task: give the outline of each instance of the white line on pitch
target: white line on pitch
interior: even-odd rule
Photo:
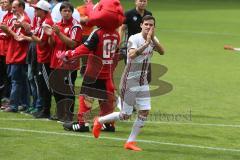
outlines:
[[[192,123],[188,122],[190,123],[185,122],[187,123],[181,122],[171,122],[155,121],[148,121],[145,123],[154,124],[159,124],[176,125],[185,125],[202,126],[208,126],[223,127],[240,128],[240,125],[228,124],[216,124],[212,123],[214,124],[202,123]],[[11,118],[7,119],[9,118],[0,118],[0,121],[39,121],[54,122],[48,119],[28,119],[24,118],[26,119]],[[121,123],[132,123],[135,121],[121,121]]]
[[[212,150],[223,151],[240,152],[240,149],[234,149],[228,148],[216,147],[202,146],[198,145],[184,144],[172,143],[156,141],[148,140],[138,140],[138,142],[153,144],[167,145],[171,146],[175,146],[189,148],[194,148],[205,149]],[[34,130],[30,130],[18,128],[0,128],[0,130],[5,130],[9,131],[22,132],[34,133],[45,134],[53,135],[70,136],[82,137],[89,138],[93,138],[92,136],[88,135],[83,135],[71,133],[67,133],[53,132],[46,131]],[[123,138],[105,137],[103,136],[99,138],[101,139],[105,139],[117,141],[124,141],[127,140]]]

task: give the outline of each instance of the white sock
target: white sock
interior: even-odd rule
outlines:
[[[146,117],[141,116],[137,117],[132,127],[132,130],[130,135],[127,141],[128,142],[135,142],[136,140],[136,138],[139,133],[141,129],[144,125],[145,120],[146,122],[147,117]]]
[[[102,125],[104,123],[118,121],[120,119],[119,115],[120,117],[120,112],[114,112],[112,113],[102,117],[99,117],[99,121]]]

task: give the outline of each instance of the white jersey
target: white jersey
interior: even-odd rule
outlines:
[[[132,59],[129,56],[129,54],[127,54],[127,64],[123,75],[122,80],[125,79],[129,80],[130,79],[134,79],[138,81],[139,81],[140,85],[146,84],[147,82],[147,76],[148,68],[153,52],[154,45],[153,45],[152,41],[149,46],[144,50],[142,54]],[[136,49],[140,47],[144,44],[146,40],[143,38],[142,33],[140,33],[130,36],[130,37],[128,41],[127,51],[129,52],[130,49]]]
[[[148,68],[153,52],[154,46],[152,41],[147,48],[138,56],[134,58],[130,58],[128,53],[127,56],[127,64],[121,79],[120,89],[121,91],[120,96],[122,109],[121,112],[125,114],[130,115],[132,114],[133,106],[134,106],[139,110],[149,110],[151,109],[151,105],[149,87],[147,80],[147,76]],[[129,53],[130,48],[131,49],[136,49],[140,48],[144,44],[146,40],[143,38],[142,33],[138,33],[129,37],[127,49]]]
[[[62,3],[57,3],[53,8],[51,14],[52,19],[54,23],[57,23],[61,21],[62,19],[61,13],[60,12],[60,8]],[[76,19],[79,23],[80,21],[80,15],[78,11],[74,8],[74,10],[72,16],[75,20]]]

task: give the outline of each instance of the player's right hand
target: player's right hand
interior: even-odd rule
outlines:
[[[154,29],[155,28],[151,27],[148,33],[146,42],[149,44],[151,43],[149,42],[151,42],[154,30]]]

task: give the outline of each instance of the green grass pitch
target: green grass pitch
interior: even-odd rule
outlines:
[[[162,56],[155,53],[151,62],[163,65],[168,69],[159,79],[170,83],[173,87],[172,91],[166,94],[152,98],[152,108],[150,120],[143,129],[139,137],[139,146],[143,148],[143,152],[136,152],[124,150],[122,146],[130,133],[132,122],[117,123],[117,133],[102,133],[101,138],[96,140],[90,133],[81,133],[67,132],[63,130],[61,125],[53,121],[39,120],[35,120],[31,117],[20,114],[10,114],[0,112],[0,160],[74,160],[78,159],[85,160],[95,160],[99,159],[114,160],[208,160],[236,160],[240,159],[240,86],[240,54],[223,50],[224,44],[231,44],[240,48],[240,23],[239,18],[240,12],[239,8],[240,4],[240,0],[149,0],[149,4],[148,9],[153,12],[157,22],[156,29],[156,34],[166,49],[166,55]],[[134,0],[121,0],[126,10],[133,8]],[[160,68],[154,67],[154,72],[158,72]],[[76,6],[81,1],[73,1]],[[155,76],[153,74],[153,79],[157,80]]]

